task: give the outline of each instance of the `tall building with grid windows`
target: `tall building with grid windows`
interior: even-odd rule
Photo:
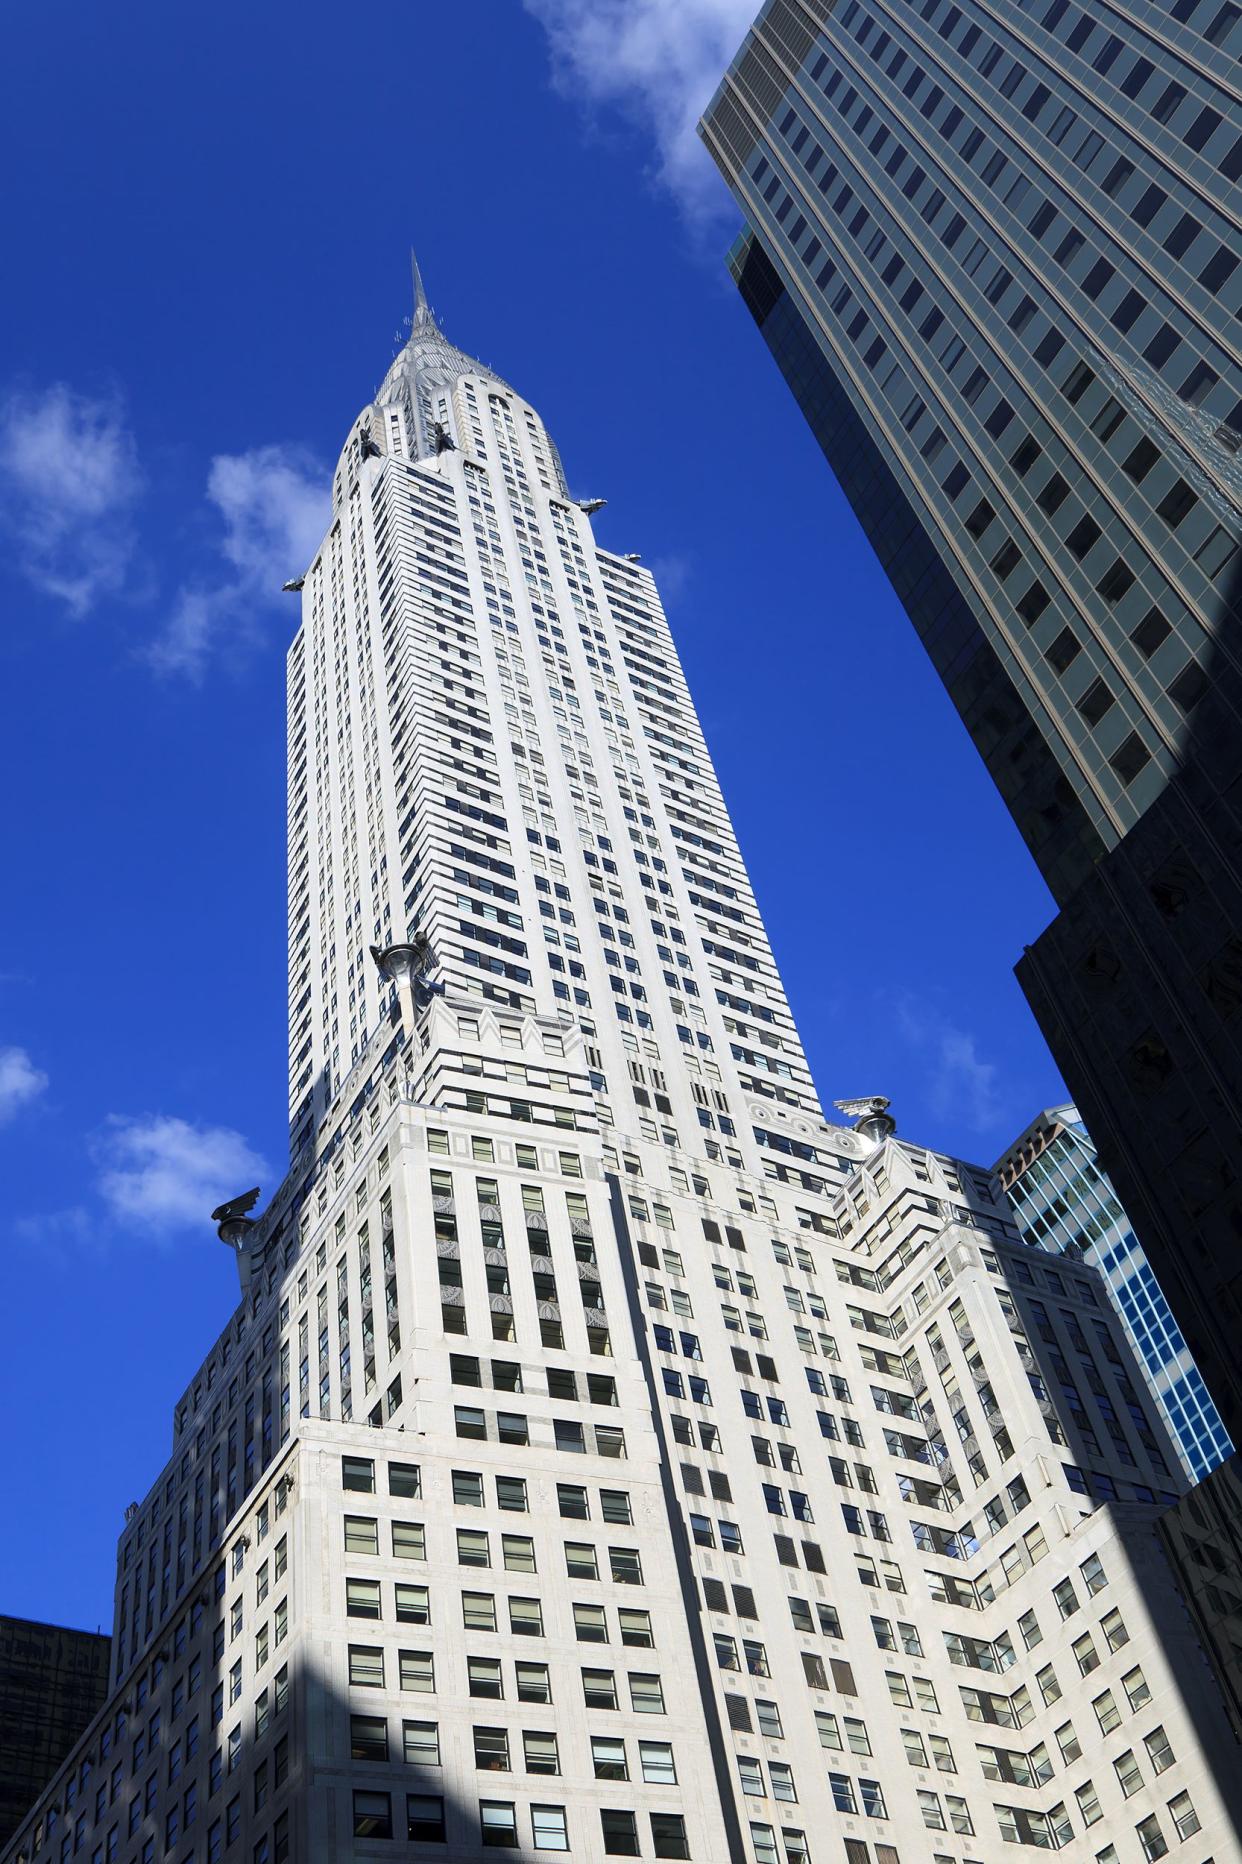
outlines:
[[[29,1806],[103,1703],[109,1680],[109,1640],[97,1634],[0,1615],[0,1845],[17,1829]]]
[[[996,1163],[994,1172],[1013,1209],[1024,1240],[1054,1253],[1086,1260],[1099,1269],[1190,1480],[1198,1481],[1234,1452],[1232,1444],[1127,1215],[1100,1164],[1088,1131],[1073,1105],[1042,1111]]]
[[[534,407],[443,336],[418,289],[410,341],[345,441],[328,536],[301,581],[302,620],[289,654],[291,1173],[259,1217],[247,1192],[215,1213],[239,1264],[242,1302],[175,1408],[172,1457],[120,1536],[110,1699],[4,1852],[4,1864],[245,1864],[560,1854],[793,1864],[990,1864],[1005,1843],[1118,1859],[1236,1860],[1236,1747],[1152,1524],[1183,1487],[1174,1453],[1095,1272],[1025,1247],[989,1174],[900,1139],[880,1097],[823,1118],[650,574],[598,544]]]
[[[1242,1252],[1242,858],[1238,590],[1242,586],[1241,103],[1242,10],[1231,0],[1149,0],[1121,9],[1104,0],[916,0],[768,0],[703,120],[703,134],[747,221],[730,263],[741,290],[1061,909],[1018,966],[1021,983],[1228,1426],[1242,1431]]]

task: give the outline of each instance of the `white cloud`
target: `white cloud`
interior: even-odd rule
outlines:
[[[97,1188],[113,1216],[121,1222],[150,1229],[205,1226],[213,1208],[268,1176],[267,1164],[235,1129],[195,1124],[177,1117],[156,1115],[133,1119],[113,1117],[97,1144],[97,1154],[103,1167]]]
[[[32,584],[62,601],[75,616],[82,617],[102,598],[124,587],[135,543],[130,513],[142,486],[135,445],[119,397],[92,398],[57,382],[43,391],[14,392],[0,406],[0,519],[15,543],[17,566]]]
[[[981,1054],[976,1037],[937,1011],[906,996],[896,1000],[897,1025],[908,1042],[925,1055],[928,1064],[927,1099],[937,1116],[956,1118],[978,1132],[991,1132],[1008,1120],[1008,1109],[1000,1087],[1000,1068]]]
[[[331,518],[328,476],[313,458],[296,447],[269,445],[238,455],[220,455],[211,461],[206,495],[224,525],[219,549],[228,571],[221,577],[181,589],[164,630],[149,647],[147,657],[157,671],[200,679],[212,654],[244,648],[254,636],[257,613],[281,603],[292,606],[292,598],[281,593],[281,584],[307,568]]]
[[[222,455],[212,460],[208,481],[208,495],[227,523],[222,551],[246,584],[261,587],[282,581],[306,568],[322,539],[330,518],[328,477],[311,457],[295,448],[269,445],[238,456]]]
[[[732,211],[728,195],[696,132],[696,125],[757,13],[756,0],[524,0],[527,9],[544,27],[551,43],[558,86],[573,98],[618,108],[655,139],[656,171],[691,221],[711,220]]]
[[[691,558],[683,553],[674,553],[664,557],[653,559],[648,566],[654,579],[661,598],[666,605],[680,599],[691,583],[693,572]]]
[[[36,1068],[27,1050],[17,1046],[0,1047],[0,1125],[14,1117],[19,1111],[41,1095],[48,1087],[48,1075]]]

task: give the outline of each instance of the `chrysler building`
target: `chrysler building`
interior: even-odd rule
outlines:
[[[1095,1270],[1026,1246],[992,1174],[907,1140],[881,1094],[821,1108],[650,572],[593,540],[598,497],[578,498],[536,409],[440,330],[416,271],[410,338],[346,437],[334,476],[332,522],[311,564],[288,566],[302,609],[288,659],[290,1174],[256,1216],[257,1194],[223,1184],[215,1221],[237,1259],[241,1301],[175,1407],[171,1456],[119,1537],[109,1700],[2,1853],[4,1864],[264,1864],[553,1854],[768,1864],[992,1864],[1014,1844],[1115,1864],[1163,1858],[1237,1863],[1237,1743],[1153,1526],[1186,1480]]]

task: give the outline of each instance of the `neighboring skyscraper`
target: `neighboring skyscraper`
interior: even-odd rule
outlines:
[[[110,1642],[109,1637],[0,1615],[0,1846],[8,1840],[54,1773],[104,1703],[108,1691]]]
[[[1232,1453],[1233,1446],[1125,1212],[1101,1166],[1089,1135],[1074,1106],[1043,1111],[994,1165],[994,1173],[1013,1208],[1025,1239],[1054,1253],[1082,1257],[1100,1270],[1190,1479],[1196,1482]]]
[[[1182,1836],[1236,1864],[1236,1748],[1151,1529],[1180,1487],[1173,1454],[1095,1273],[1026,1248],[986,1174],[896,1139],[882,1099],[842,1103],[853,1129],[823,1120],[650,574],[596,545],[535,409],[440,335],[419,289],[410,343],[346,440],[330,532],[303,580],[302,623],[289,655],[292,1173],[257,1222],[247,1192],[216,1213],[238,1257],[244,1300],[176,1408],[172,1459],[121,1535],[117,1575],[114,1698],[24,1826],[5,1863],[58,1864],[69,1822],[86,1857],[282,1864],[417,1854],[472,1859],[484,1848],[773,1864],[993,1859],[1004,1842],[1159,1857]]]
[[[1159,1519],[1158,1531],[1201,1646],[1210,1659],[1229,1710],[1236,1738],[1242,1743],[1242,1472],[1234,1456],[1199,1483]]]
[[[1228,1425],[1242,1432],[1242,831],[1242,712],[1237,594],[1242,568],[1242,380],[1237,341],[1242,302],[1238,69],[1242,11],[1232,0],[1186,0],[1119,11],[1098,0],[1048,0],[988,8],[976,0],[936,0],[896,10],[878,0],[769,0],[704,119],[703,133],[749,224],[730,259],[741,290],[1063,911],[1019,965],[1021,982]]]

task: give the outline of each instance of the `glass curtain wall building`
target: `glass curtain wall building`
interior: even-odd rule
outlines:
[[[650,573],[598,543],[536,408],[442,334],[419,287],[409,343],[348,433],[335,478],[333,521],[301,583],[301,618],[288,657],[290,1174],[260,1215],[249,1191],[214,1213],[239,1267],[241,1302],[176,1404],[170,1457],[119,1538],[109,1701],[2,1853],[5,1864],[270,1864],[551,1853],[763,1864],[987,1864],[1005,1844],[1238,1864],[1238,1769],[1228,1721],[1151,1528],[1183,1486],[1176,1456],[1096,1272],[1027,1248],[989,1174],[898,1136],[881,1097],[822,1112]]]
[[[108,1690],[110,1648],[107,1636],[0,1615],[0,1846],[16,1829],[27,1809],[103,1704]]]
[[[1019,965],[1022,984],[1225,1418],[1239,1430],[1242,1225],[1242,885],[1238,592],[1242,563],[1242,367],[1239,363],[1242,11],[1230,0],[1181,0],[1116,9],[1102,0],[917,0],[769,0],[704,117],[702,132],[747,222],[730,262],[741,291],[1054,894],[1061,912]]]
[[[1042,1112],[996,1163],[994,1171],[1028,1242],[1055,1253],[1084,1258],[1100,1270],[1190,1478],[1196,1482],[1232,1453],[1233,1446],[1119,1199],[1099,1164],[1090,1136],[1075,1107],[1066,1106]]]

